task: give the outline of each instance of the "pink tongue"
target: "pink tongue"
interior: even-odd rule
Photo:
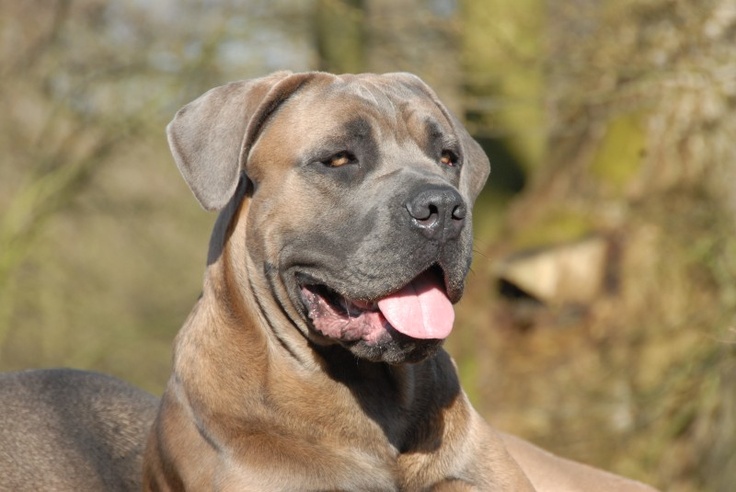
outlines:
[[[452,330],[454,319],[454,309],[438,280],[434,275],[425,273],[397,292],[378,301],[378,307],[389,323],[399,332],[416,339],[445,339]]]

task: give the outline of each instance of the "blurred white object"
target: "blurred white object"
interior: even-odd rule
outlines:
[[[587,303],[600,293],[605,281],[608,252],[608,244],[605,239],[597,236],[570,243],[516,253],[506,258],[498,265],[497,272],[498,279],[511,285],[525,294],[545,304]]]

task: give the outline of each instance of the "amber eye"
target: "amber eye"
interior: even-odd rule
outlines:
[[[355,161],[356,160],[355,156],[351,153],[347,151],[342,151],[335,154],[328,159],[322,162],[330,167],[340,167]]]
[[[444,165],[452,167],[456,166],[458,161],[457,155],[453,152],[449,150],[443,150],[441,154],[440,161]]]

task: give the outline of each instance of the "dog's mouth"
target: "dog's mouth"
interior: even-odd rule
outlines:
[[[432,267],[417,276],[403,287],[380,298],[368,301],[350,299],[326,285],[317,283],[304,283],[301,287],[301,297],[307,309],[308,315],[317,331],[330,338],[348,342],[363,341],[370,343],[379,343],[384,335],[393,330],[413,339],[424,340],[444,340],[452,330],[454,319],[454,310],[447,294],[441,269],[437,267]]]

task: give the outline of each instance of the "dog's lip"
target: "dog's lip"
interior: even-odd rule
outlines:
[[[406,281],[397,287],[389,289],[376,295],[354,293],[348,293],[341,289],[334,286],[334,282],[316,277],[312,274],[300,271],[296,273],[296,284],[301,289],[326,289],[330,294],[338,296],[363,309],[370,310],[378,310],[377,305],[378,301],[390,295],[400,291],[420,277],[428,272],[442,280],[442,284],[444,288],[445,294],[449,296],[450,291],[446,275],[443,268],[438,263],[433,263],[432,265],[416,274]]]
[[[351,343],[362,341],[372,344],[378,344],[386,335],[389,325],[375,303],[360,301],[352,301],[322,284],[309,284],[300,287],[300,296],[312,328],[318,333],[328,338],[342,342]]]
[[[331,288],[327,285],[322,283],[307,283],[300,286],[304,297],[304,292],[308,291],[323,298],[337,309],[344,312],[350,316],[355,310],[364,311],[378,311],[378,306],[376,301],[353,300],[347,296],[343,295]]]
[[[435,265],[421,272],[399,288],[375,297],[354,298],[344,295],[335,289],[307,275],[302,275],[298,283],[301,300],[306,316],[315,330],[329,338],[350,342],[361,340],[371,343],[377,343],[390,332],[397,331],[413,339],[444,339],[450,334],[454,319],[454,313],[446,291],[442,269]]]

